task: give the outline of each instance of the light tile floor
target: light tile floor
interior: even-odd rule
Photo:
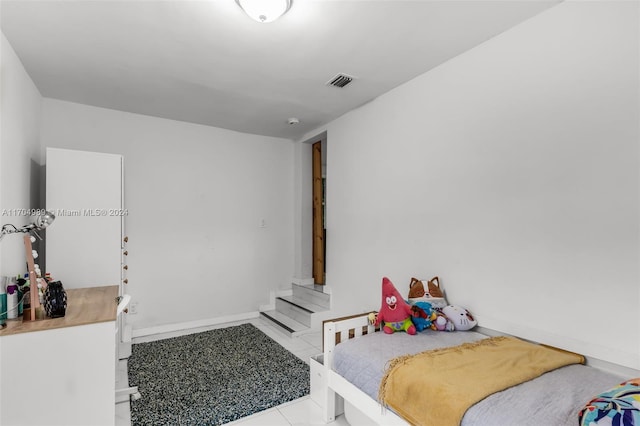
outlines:
[[[297,400],[260,412],[248,417],[226,424],[230,426],[294,426],[323,425],[321,407],[307,396]],[[140,343],[204,331],[216,328],[222,328],[247,322],[251,323],[277,342],[303,360],[308,363],[310,357],[322,352],[322,338],[321,331],[315,332],[292,338],[277,330],[276,327],[261,318],[246,321],[229,323],[219,325],[140,338],[134,338],[133,343]],[[131,426],[129,401],[116,404],[116,426]],[[126,361],[120,361],[118,374],[121,383],[127,384]],[[327,424],[333,426],[349,426],[344,416],[338,416],[334,422]]]

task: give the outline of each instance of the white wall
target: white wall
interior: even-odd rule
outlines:
[[[298,284],[309,284],[313,283],[312,260],[313,262],[312,231],[313,208],[312,189],[313,180],[312,169],[312,144],[318,140],[314,138],[313,142],[299,143],[295,144],[295,190],[294,203],[295,209],[294,213],[295,229],[294,233],[295,239],[295,257],[294,262],[295,268],[294,281]]]
[[[0,49],[0,86],[1,90],[0,119],[0,181],[2,185],[0,189],[0,221],[2,225],[10,223],[19,227],[30,222],[30,218],[19,210],[38,208],[40,165],[39,132],[41,116],[41,96],[4,34],[2,34]],[[18,235],[4,237],[0,245],[0,275],[9,275],[24,274],[26,270],[24,247],[22,237]]]
[[[122,154],[124,158],[125,206],[129,212],[124,221],[128,237],[129,293],[138,305],[138,315],[127,315],[134,331],[169,324],[200,321],[258,311],[259,305],[268,303],[270,291],[289,286],[294,272],[293,200],[294,144],[288,140],[239,133],[216,128],[93,107],[45,98],[43,104],[42,146]],[[266,228],[259,228],[261,218],[266,221]]]
[[[27,209],[40,207],[37,203],[40,153],[38,136],[41,116],[41,95],[28,75],[19,59],[3,34],[0,33],[0,183],[0,213],[0,226],[9,223],[19,226],[29,223],[29,218],[22,215],[16,215],[14,209]],[[26,272],[24,245],[21,237],[17,235],[8,235],[0,243],[0,276],[13,275]],[[5,378],[16,366],[3,362],[5,349],[0,345],[0,377]],[[0,401],[4,401],[3,395],[13,392],[12,384],[3,379],[0,383]],[[0,412],[0,419],[5,415]]]
[[[565,2],[336,120],[328,126],[328,277],[338,314],[379,308],[381,278],[388,275],[405,296],[411,275],[427,279],[439,274],[451,302],[468,307],[484,326],[538,340],[635,368],[640,368],[639,185],[639,39],[637,2]]]

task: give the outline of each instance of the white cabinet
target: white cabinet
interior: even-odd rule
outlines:
[[[122,252],[124,210],[123,209],[123,157],[119,155],[51,148],[47,148],[46,157],[46,208],[57,216],[54,224],[46,230],[46,271],[52,274],[53,279],[62,281],[65,288],[74,288],[92,286],[121,285],[123,267]]]
[[[53,279],[62,281],[65,289],[118,285],[120,295],[126,294],[126,275],[124,223],[127,212],[124,206],[123,155],[53,148],[46,148],[46,208],[57,216],[54,223],[46,229],[46,272],[51,273]],[[131,352],[130,327],[125,325],[125,316],[120,316],[117,321],[118,358],[127,358]]]
[[[97,324],[20,334],[1,337],[0,350],[2,363],[12,367],[3,371],[2,382],[13,383],[2,392],[1,424],[12,425],[57,425],[66,426],[113,425],[115,420],[115,342],[114,338],[115,321]]]
[[[115,421],[115,331],[117,286],[69,290],[66,317],[24,322],[19,319],[7,321],[7,327],[0,331],[0,425],[90,426],[95,425],[113,425]]]

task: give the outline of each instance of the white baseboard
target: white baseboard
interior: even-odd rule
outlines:
[[[291,296],[293,292],[291,288],[286,288],[288,289],[283,289],[275,291],[270,291],[269,298],[269,303],[264,305],[259,305],[259,311],[261,312],[275,310],[275,297]]]
[[[279,290],[275,293],[277,297],[287,296],[291,296],[293,294],[293,290],[290,288],[286,289],[283,289]]]
[[[138,329],[132,330],[132,335],[134,338],[179,331],[221,324],[258,318],[260,314],[256,311],[235,315],[205,319],[201,320],[177,323]]]
[[[305,285],[313,285],[315,282],[314,278],[293,278],[292,281],[293,284],[304,286]]]
[[[259,305],[259,311],[261,312],[274,310],[275,308],[275,293],[272,289],[269,293],[269,303],[265,305]]]

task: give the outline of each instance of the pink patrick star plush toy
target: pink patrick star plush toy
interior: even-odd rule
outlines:
[[[383,331],[388,334],[392,334],[396,331],[405,331],[411,335],[416,334],[416,329],[411,319],[412,315],[412,311],[410,305],[406,303],[391,281],[385,276],[382,281],[382,302],[380,310],[374,322],[376,326],[383,323]]]

